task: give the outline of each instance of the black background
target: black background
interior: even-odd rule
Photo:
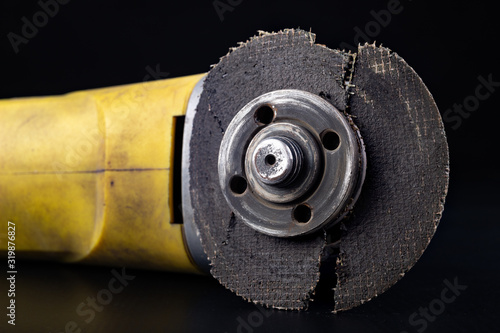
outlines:
[[[451,180],[444,215],[435,237],[419,262],[403,279],[387,292],[359,308],[334,316],[321,301],[315,301],[307,312],[292,312],[261,309],[238,298],[210,278],[160,272],[130,271],[136,278],[88,325],[74,313],[78,304],[105,287],[111,276],[110,268],[34,262],[25,262],[19,269],[17,285],[17,324],[14,329],[2,319],[0,330],[27,332],[62,332],[67,321],[75,320],[83,331],[93,332],[206,331],[234,332],[295,331],[370,332],[414,332],[423,327],[410,325],[409,316],[440,296],[446,281],[456,279],[467,288],[433,320],[429,322],[424,332],[500,332],[498,297],[500,274],[499,226],[495,213],[499,197],[497,193],[500,183],[497,164],[500,87],[458,124],[454,121],[445,122],[451,157]],[[142,1],[138,2],[73,0],[59,8],[59,12],[38,30],[37,34],[15,52],[7,36],[10,31],[21,36],[22,16],[33,22],[33,15],[42,9],[35,1],[3,1],[0,7],[0,98],[61,94],[72,91],[143,81],[148,74],[147,68],[158,68],[174,77],[206,72],[232,47],[256,34],[258,30],[272,31],[299,27],[317,33],[317,42],[336,49],[342,42],[354,45],[355,28],[365,31],[368,23],[375,22],[372,11],[386,10],[389,1],[279,1],[221,0],[233,9],[218,16],[212,1]],[[500,28],[495,2],[479,1],[438,1],[401,0],[402,12],[391,16],[390,22],[372,34],[376,40],[401,55],[426,83],[442,113],[475,94],[479,76],[500,82],[498,39]]]

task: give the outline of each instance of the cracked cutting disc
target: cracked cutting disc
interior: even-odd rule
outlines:
[[[440,116],[432,97],[418,76],[400,57],[385,48],[368,45],[362,46],[357,54],[346,53],[315,44],[313,34],[300,30],[287,30],[276,33],[264,33],[231,50],[207,75],[192,124],[189,148],[189,187],[194,222],[199,230],[204,249],[211,263],[211,272],[223,285],[249,301],[277,308],[300,309],[306,306],[320,278],[319,267],[327,243],[328,227],[336,223],[342,227],[336,271],[335,310],[344,310],[358,305],[385,291],[410,269],[424,251],[436,229],[442,210],[448,182],[448,150]],[[293,234],[289,233],[274,235],[258,230],[246,214],[245,205],[235,205],[235,200],[245,200],[245,196],[258,196],[260,189],[254,183],[244,184],[242,191],[229,200],[224,188],[225,182],[219,183],[221,170],[219,157],[222,143],[237,133],[233,119],[249,119],[245,113],[276,90],[284,93],[299,91],[317,106],[341,116],[345,130],[359,136],[359,141],[351,140],[352,148],[347,156],[364,165],[355,170],[359,177],[351,177],[352,190],[341,192],[326,189],[325,201],[342,192],[346,200],[332,200],[332,205],[345,205],[326,214],[322,214],[329,207],[322,202],[321,213],[301,203],[312,199],[326,179],[346,177],[349,173],[338,173],[345,165],[353,170],[353,163],[340,163],[346,159],[328,160],[329,156],[340,149],[320,153],[323,167],[316,182],[302,197],[292,199],[284,205],[276,200],[262,207],[277,211],[281,223],[293,212],[290,223],[307,222],[319,216],[325,216],[323,228],[310,228],[310,232]],[[321,122],[308,121],[308,111],[293,113],[292,109],[306,106],[276,100],[265,103],[275,113],[268,122],[256,121],[255,129],[246,130],[254,137],[263,136],[263,128],[280,125],[273,122],[286,122],[293,114],[297,121],[317,142],[319,149],[330,149],[324,141],[325,131],[321,132]],[[250,147],[263,145],[244,143],[234,152],[241,155],[242,168],[238,169],[239,157],[235,159],[236,170],[246,176],[244,165],[260,154],[244,154]],[[302,206],[309,210],[305,222],[293,215]],[[284,141],[268,135],[267,140],[280,147]],[[308,155],[308,148],[303,147],[295,156]],[[341,147],[346,144],[345,135],[340,132]],[[330,187],[338,187],[340,182],[332,182]],[[259,205],[260,197],[251,204]]]

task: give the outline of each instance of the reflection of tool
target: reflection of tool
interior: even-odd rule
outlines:
[[[208,269],[222,284],[248,300],[279,308],[297,309],[305,307],[320,277],[319,266],[335,266],[336,276],[332,281],[336,310],[349,309],[385,291],[410,269],[428,245],[440,219],[448,182],[448,151],[440,116],[430,93],[412,69],[399,56],[384,48],[366,44],[355,54],[336,51],[314,43],[314,35],[300,30],[288,30],[277,33],[264,33],[233,50],[207,74],[75,93],[59,97],[5,100],[0,102],[0,201],[0,215],[17,223],[17,253],[61,260],[195,272]]]

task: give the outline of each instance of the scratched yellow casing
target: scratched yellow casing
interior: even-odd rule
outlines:
[[[185,77],[92,90],[76,92],[60,96],[0,100],[0,251],[7,251],[7,221],[14,221],[16,229],[16,257],[30,256],[64,261],[129,266],[189,272],[197,272],[197,268],[192,262],[183,240],[182,225],[173,222],[173,174],[175,117],[185,114],[188,101],[193,88],[203,75],[195,75]]]

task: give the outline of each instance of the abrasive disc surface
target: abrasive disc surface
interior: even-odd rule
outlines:
[[[441,216],[448,185],[449,169],[448,149],[444,129],[438,109],[431,95],[419,77],[405,61],[387,48],[366,45],[359,48],[353,71],[353,94],[350,99],[350,112],[353,116],[364,140],[367,158],[367,173],[361,194],[353,210],[351,219],[345,223],[346,231],[341,235],[340,254],[336,269],[338,278],[335,293],[335,310],[345,310],[361,304],[382,293],[399,280],[416,262],[426,248],[436,229]]]
[[[243,106],[261,94],[280,89],[299,89],[320,95],[337,108],[352,115],[366,146],[367,172],[361,195],[348,219],[343,222],[339,256],[336,268],[338,278],[334,296],[336,310],[345,310],[363,303],[383,292],[400,279],[414,264],[425,249],[435,231],[441,215],[448,182],[448,151],[441,118],[432,97],[416,73],[398,56],[385,48],[368,45],[361,47],[351,67],[352,55],[314,44],[314,35],[301,30],[286,30],[278,33],[264,33],[232,50],[208,74],[194,119],[190,147],[190,192],[195,222],[200,232],[204,249],[212,264],[211,274],[226,287],[248,300],[276,308],[297,309],[305,307],[318,281],[321,252],[326,244],[324,233],[320,232],[304,237],[288,239],[270,237],[253,230],[235,216],[226,202],[220,189],[217,165],[220,143],[231,120]]]
[[[254,302],[279,308],[296,309],[304,307],[319,278],[320,256],[325,243],[324,233],[320,232],[308,237],[285,239],[270,237],[253,230],[231,212],[220,189],[217,164],[220,144],[225,130],[236,113],[246,104],[261,94],[280,89],[299,89],[323,96],[341,111],[345,109],[346,94],[342,85],[344,72],[348,59],[345,54],[314,44],[314,35],[304,31],[289,30],[281,32],[261,35],[233,50],[220,61],[208,74],[193,123],[193,133],[190,146],[190,188],[195,222],[200,231],[204,248],[212,264],[211,274],[225,286],[239,295]]]

